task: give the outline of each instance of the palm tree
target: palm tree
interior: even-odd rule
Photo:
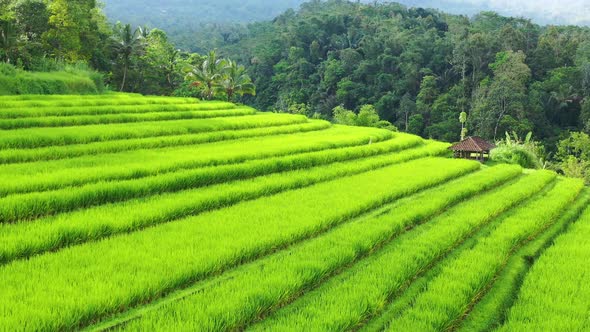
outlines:
[[[138,36],[141,38],[146,39],[149,37],[151,30],[146,26],[139,26],[136,31],[137,31]]]
[[[180,50],[173,50],[167,55],[166,62],[163,66],[163,68],[166,74],[166,77],[167,81],[171,88],[175,88],[174,87],[173,77],[176,71],[176,68],[180,54]]]
[[[113,48],[117,55],[121,57],[123,61],[123,76],[120,91],[123,91],[126,83],[127,75],[129,69],[131,56],[139,52],[143,46],[142,29],[137,29],[133,32],[131,26],[132,25],[128,24],[117,29],[113,44]]]
[[[550,101],[554,102],[555,106],[558,110],[562,110],[568,107],[575,102],[580,102],[582,98],[576,93],[575,88],[571,85],[561,85],[557,91],[551,91],[549,99]]]
[[[220,85],[226,94],[228,101],[231,101],[234,95],[238,95],[243,96],[244,94],[255,95],[256,93],[255,85],[253,84],[251,79],[245,72],[245,67],[237,64],[235,61],[228,60],[225,67],[223,69],[223,78]]]
[[[226,61],[218,58],[215,51],[211,51],[201,65],[199,66],[192,67],[190,71],[187,75],[187,79],[192,80],[194,86],[202,86],[203,90],[202,95],[204,99],[209,100],[213,99],[223,77],[223,69],[226,65]]]

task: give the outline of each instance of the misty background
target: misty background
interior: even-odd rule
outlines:
[[[296,9],[306,0],[219,0],[215,1],[203,0],[169,0],[164,2],[157,0],[105,0],[106,6],[105,10],[109,18],[114,21],[120,20],[136,24],[147,24],[154,27],[169,28],[179,25],[195,28],[202,23],[242,23],[269,20],[290,8]],[[481,11],[495,11],[506,16],[521,16],[532,19],[536,23],[540,24],[573,25],[585,25],[590,26],[590,0],[584,0],[468,0],[399,0],[394,2],[415,7],[435,8],[449,13],[466,15],[471,16]],[[361,2],[375,2],[365,0]]]

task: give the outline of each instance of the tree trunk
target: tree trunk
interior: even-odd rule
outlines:
[[[408,132],[408,117],[409,113],[407,112],[405,112],[405,132]]]
[[[124,86],[125,86],[128,67],[128,65],[126,65],[125,64],[124,69],[123,77],[120,89],[120,93],[121,92],[124,90]]]
[[[500,115],[497,120],[496,123],[494,130],[494,140],[496,140],[497,136],[497,131],[500,123],[502,119],[506,112],[506,111],[505,107],[500,114]]]

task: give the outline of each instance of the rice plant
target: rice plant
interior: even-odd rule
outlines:
[[[330,125],[327,121],[315,120],[307,122],[292,124],[271,124],[267,126],[250,128],[221,130],[194,134],[185,134],[157,137],[149,137],[133,139],[124,139],[82,144],[75,144],[63,146],[54,146],[26,149],[10,149],[0,150],[0,164],[30,162],[70,158],[87,155],[93,155],[143,149],[152,149],[176,146],[181,146],[215,142],[235,139],[268,136],[329,129]]]
[[[0,264],[16,259],[74,244],[102,238],[120,233],[140,230],[146,227],[174,220],[245,201],[275,194],[288,190],[302,188],[319,183],[357,174],[431,155],[435,157],[447,149],[445,144],[430,143],[423,146],[399,152],[389,153],[360,160],[355,158],[347,161],[333,162],[338,159],[328,159],[314,167],[265,175],[250,179],[245,179],[194,189],[94,207],[39,219],[31,222],[0,224]],[[503,179],[501,174],[497,179]]]
[[[446,181],[479,168],[478,162],[426,158],[304,188],[237,204],[233,206],[150,228],[141,232],[123,235],[98,242],[92,242],[5,265],[0,270],[0,279],[4,285],[0,290],[0,325],[10,328],[27,325],[30,329],[72,329],[110,313],[157,298],[175,289],[220,272],[230,267],[268,254],[278,249],[307,239],[372,209],[399,198]],[[393,176],[409,172],[421,172],[429,175],[424,177]]]
[[[491,282],[496,274],[509,258],[513,251],[525,241],[541,232],[557,219],[563,209],[575,199],[583,187],[582,181],[572,180],[560,180],[557,185],[544,195],[531,202],[520,207],[498,225],[491,233],[481,237],[471,250],[466,251],[454,260],[446,264],[439,275],[429,282],[426,290],[415,299],[412,307],[403,312],[400,317],[394,320],[390,326],[390,331],[425,331],[444,330],[452,327],[452,325],[477,298],[478,294]]]
[[[189,120],[156,121],[124,124],[96,125],[48,128],[29,128],[4,131],[0,137],[0,149],[23,148],[31,148],[61,145],[79,144],[120,139],[126,139],[200,133],[221,130],[254,128],[274,125],[303,123],[308,120],[303,116],[264,114],[259,115]]]
[[[572,331],[588,329],[588,271],[590,223],[590,191],[580,181],[565,179],[550,171],[532,171],[509,165],[482,167],[479,162],[446,158],[449,144],[377,128],[339,126],[298,115],[262,113],[250,107],[223,102],[205,102],[190,98],[146,97],[137,94],[107,93],[100,95],[42,95],[0,96],[0,330],[38,330],[223,331],[228,330],[357,331],[490,331]]]
[[[189,119],[199,119],[229,116],[252,115],[256,113],[256,110],[249,108],[237,108],[226,110],[194,111],[158,112],[133,114],[135,113],[128,113],[111,114],[96,116],[92,115],[70,116],[62,117],[54,116],[27,118],[9,119],[0,120],[0,128],[5,130],[37,127],[54,127],[77,126],[99,124],[124,123]]]
[[[343,330],[353,328],[364,322],[366,318],[379,312],[404,284],[409,282],[417,275],[457,246],[479,228],[500,216],[522,201],[539,191],[556,177],[550,173],[540,172],[526,176],[520,180],[459,204],[441,215],[403,235],[387,245],[380,251],[326,282],[316,289],[312,290],[283,309],[276,312],[256,326],[253,330],[304,330],[316,328],[323,330]]]
[[[90,185],[79,188],[65,188],[74,185],[82,185],[104,181],[95,185],[98,191],[105,192],[107,186],[120,186],[124,182],[112,182],[112,180],[128,180],[152,177],[180,178],[182,170],[186,174],[218,174],[220,180],[226,180],[246,174],[257,174],[261,167],[237,166],[232,168],[224,167],[217,169],[189,171],[199,167],[242,163],[246,161],[273,158],[267,165],[270,172],[293,167],[308,161],[301,158],[295,163],[296,158],[282,162],[279,157],[292,154],[335,149],[366,144],[370,140],[378,141],[389,138],[390,134],[386,131],[360,130],[356,132],[336,128],[328,130],[285,136],[278,140],[274,137],[215,143],[196,146],[155,150],[139,150],[116,154],[84,157],[31,164],[13,164],[0,166],[0,174],[11,174],[11,177],[1,181],[0,197],[10,194],[50,190],[66,190],[71,194],[75,191],[88,192]],[[420,144],[420,140],[412,136],[400,136],[400,138],[385,143],[393,150]],[[194,187],[214,183],[213,177],[198,176],[203,179],[210,178],[204,181],[191,183]],[[10,200],[26,200],[25,196],[15,196]],[[53,194],[47,193],[42,195],[62,196],[58,191]],[[339,156],[342,151],[334,151]],[[180,174],[165,174],[176,172]],[[185,186],[189,184],[183,180]]]
[[[211,330],[234,329],[244,326],[266,312],[289,301],[296,296],[318,284],[340,269],[367,255],[377,247],[381,246],[412,227],[426,220],[439,212],[466,198],[484,191],[520,175],[521,171],[518,167],[501,166],[473,173],[385,206],[375,212],[333,229],[325,234],[284,251],[244,266],[203,284],[199,283],[190,288],[169,296],[165,303],[159,303],[149,307],[149,314],[143,306],[142,314],[130,312],[105,323],[101,327],[116,326],[126,330],[185,330],[198,329]]]
[[[556,239],[555,243],[541,256],[526,276],[515,303],[508,313],[507,321],[497,331],[582,331],[588,329],[588,319],[589,315],[588,300],[590,296],[590,287],[586,277],[590,274],[588,262],[590,258],[590,208],[586,208],[585,212],[563,235]]]

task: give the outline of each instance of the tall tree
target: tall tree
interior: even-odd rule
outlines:
[[[19,29],[19,33],[23,35],[28,42],[40,42],[40,38],[44,32],[46,32],[49,28],[49,11],[45,2],[38,0],[22,0],[15,3],[14,10],[15,22]]]
[[[157,29],[153,29],[144,37],[145,33],[139,32],[145,42],[145,53],[141,56],[143,63],[141,64],[144,68],[145,76],[149,81],[153,83],[150,93],[160,93],[171,92],[183,78],[179,74],[181,65],[180,52],[168,41],[168,37],[164,31]],[[140,31],[147,31],[143,27]]]
[[[432,107],[439,94],[439,91],[437,87],[436,77],[429,75],[424,77],[420,86],[420,90],[417,96],[416,101],[417,111],[422,114],[426,122],[425,125],[429,125],[431,119]]]
[[[416,104],[412,99],[410,93],[405,93],[400,102],[399,113],[400,116],[403,120],[404,127],[404,131],[408,132],[409,128],[409,122],[410,116],[414,114],[416,110]]]
[[[0,21],[0,59],[4,60],[7,64],[13,62],[14,54],[17,48],[17,39],[16,30],[13,23],[10,21]]]
[[[486,80],[479,86],[478,97],[474,103],[473,111],[474,119],[478,133],[483,136],[496,139],[500,126],[507,115],[524,121],[526,116],[524,113],[527,84],[531,76],[531,72],[529,68],[525,63],[526,56],[521,52],[506,51],[498,53],[496,57],[496,61],[490,66],[495,76],[490,80]],[[519,131],[528,131],[532,128],[519,128]]]
[[[11,9],[11,5],[13,4],[13,0],[0,0],[0,21],[9,21],[13,19],[13,12]]]
[[[95,3],[91,3],[87,0],[72,1],[62,0],[54,0],[49,3],[49,13],[50,11],[49,23],[50,29],[44,33],[44,39],[54,53],[56,58],[69,61],[88,60],[84,59],[81,36],[84,33],[88,32],[90,25],[89,23]]]
[[[133,30],[130,24],[116,27],[112,45],[114,51],[122,61],[123,69],[123,75],[120,87],[120,91],[124,91],[132,56],[140,51],[144,47],[143,40],[138,29]]]

